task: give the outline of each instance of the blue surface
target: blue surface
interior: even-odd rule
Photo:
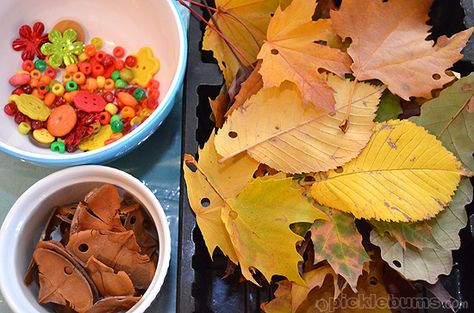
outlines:
[[[161,203],[167,216],[171,232],[172,250],[170,268],[164,284],[161,291],[147,312],[176,312],[177,245],[178,241],[179,188],[181,149],[181,92],[178,93],[175,104],[170,114],[158,130],[135,150],[120,159],[105,165],[120,169],[138,178],[154,193]],[[4,154],[0,153],[0,222],[3,221],[11,206],[22,193],[35,182],[60,168],[50,168],[33,165],[23,162]],[[11,313],[7,305],[0,294],[0,313]],[[187,30],[188,12],[184,8],[178,7]]]

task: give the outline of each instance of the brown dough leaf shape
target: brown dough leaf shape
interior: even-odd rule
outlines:
[[[158,246],[157,240],[146,230],[144,226],[145,218],[143,211],[139,209],[141,207],[137,206],[135,210],[128,212],[124,225],[127,230],[131,230],[134,232],[138,244],[141,248],[141,252],[151,257],[153,253],[157,250]]]
[[[87,280],[77,268],[68,260],[63,256],[54,251],[43,248],[37,248],[33,255],[33,259],[38,266],[40,287],[38,297],[39,304],[50,303],[56,303],[62,305],[68,305],[75,310],[82,313],[92,307],[94,300],[91,288]]]
[[[77,207],[76,212],[72,220],[70,234],[76,233],[80,231],[92,229],[99,230],[112,230],[121,232],[126,230],[122,225],[118,216],[114,217],[111,224],[105,222],[95,216],[89,212],[87,205],[83,203],[79,203]]]
[[[118,273],[114,273],[114,270],[101,262],[92,256],[89,259],[86,265],[86,269],[91,278],[94,282],[97,288],[103,297],[118,296],[133,296],[135,292],[133,284],[126,272],[120,271]]]
[[[90,210],[99,218],[105,223],[109,224],[113,224],[118,219],[120,225],[120,220],[118,215],[118,211],[121,205],[121,201],[116,187],[109,184],[107,184],[93,190],[86,195],[84,200]]]
[[[121,297],[111,297],[105,298],[95,303],[92,308],[85,313],[113,313],[126,312],[136,304],[142,297],[135,297],[123,296]]]
[[[80,260],[86,264],[90,257],[94,256],[97,260],[114,269],[114,271],[124,271],[128,273],[135,287],[139,289],[144,289],[148,287],[152,280],[155,272],[155,266],[148,256],[139,253],[140,249],[137,243],[133,231],[128,231],[119,233],[103,230],[85,230],[72,235],[66,248]]]

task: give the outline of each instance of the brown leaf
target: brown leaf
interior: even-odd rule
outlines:
[[[87,262],[85,267],[87,271],[97,288],[100,292],[102,296],[106,297],[113,296],[132,296],[135,292],[132,281],[126,273],[122,271],[115,273],[113,269],[107,266],[92,256]]]
[[[102,299],[95,303],[93,307],[85,313],[118,313],[127,311],[135,305],[142,297],[120,296],[118,297],[110,297]]]
[[[230,101],[228,93],[221,93],[213,100],[209,98],[211,109],[214,117],[215,123],[216,128],[221,128],[225,121],[225,116]]]
[[[120,230],[123,230],[118,213],[121,205],[121,201],[116,187],[109,184],[105,184],[100,187],[93,190],[88,194],[86,196],[84,200],[87,204],[89,209],[99,218],[106,224],[113,225]]]
[[[343,1],[340,10],[331,12],[331,19],[337,34],[344,38],[349,37],[353,40],[347,51],[354,61],[351,67],[357,80],[379,79],[394,93],[406,100],[413,96],[418,97],[431,98],[431,91],[441,87],[452,80],[445,72],[455,62],[463,57],[460,52],[473,32],[474,28],[466,30],[455,35],[450,38],[444,37],[439,38],[437,43],[433,47],[433,41],[426,41],[430,27],[426,24],[432,0],[420,0],[416,1],[408,0],[386,1],[361,0],[357,1]]]

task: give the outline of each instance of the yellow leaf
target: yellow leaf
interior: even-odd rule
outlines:
[[[217,154],[214,147],[214,134],[212,134],[209,140],[206,144],[203,149],[199,151],[199,163],[195,161],[191,155],[185,155],[185,161],[183,165],[184,175],[186,182],[189,202],[196,216],[197,223],[203,235],[207,247],[212,258],[213,250],[218,246],[234,263],[238,262],[231,242],[221,218],[221,209],[228,205],[224,199],[236,196],[252,179],[252,176],[259,164],[246,155],[240,155],[222,164],[217,163]],[[196,169],[193,173],[192,167]]]
[[[408,101],[411,96],[431,98],[431,90],[440,88],[454,78],[449,76],[444,72],[463,56],[460,52],[473,32],[474,27],[448,38],[444,36],[440,37],[435,45],[433,41],[425,41],[431,26],[426,23],[429,19],[428,13],[433,1],[429,0],[407,0],[387,1],[360,0],[356,1],[343,1],[340,10],[331,12],[331,20],[338,35],[351,38],[352,42],[347,51],[354,61],[351,67],[357,80],[379,79],[394,93]]]
[[[350,72],[351,58],[344,52],[315,42],[333,40],[334,36],[330,20],[324,20],[312,21],[312,17],[315,11],[316,5],[315,0],[295,0],[283,11],[277,9],[273,18],[269,23],[267,37],[257,58],[264,60],[260,71],[263,78],[264,88],[277,87],[286,80],[294,82],[302,92],[305,103],[310,102],[317,107],[321,107],[333,112],[335,101],[331,90],[317,70],[323,69],[334,73],[342,77],[346,73]]]
[[[336,115],[330,115],[325,111],[303,104],[298,90],[295,85],[287,82],[278,87],[261,90],[230,116],[216,137],[216,150],[226,159],[247,150],[250,156],[262,163],[266,164],[275,169],[289,173],[297,173],[319,171],[327,171],[347,162],[357,156],[369,140],[372,133],[373,121],[382,89],[365,83],[357,83],[353,96],[351,114],[351,126],[345,134],[340,130],[339,125],[345,114],[352,82],[337,77],[333,75],[328,75],[327,82],[335,90],[336,104]]]
[[[228,200],[229,205],[222,208],[222,218],[235,250],[244,277],[252,282],[257,283],[253,278],[250,269],[256,268],[270,281],[273,275],[282,275],[299,284],[305,284],[298,272],[298,262],[304,261],[296,249],[296,243],[304,238],[290,231],[290,224],[301,222],[313,223],[317,219],[327,219],[326,215],[315,208],[307,198],[302,195],[303,190],[299,188],[293,188],[293,178],[270,178],[266,179],[258,178],[244,188],[237,197]]]
[[[217,11],[213,16],[220,30],[228,39],[231,42],[238,47],[250,62],[255,62],[267,30],[268,24],[272,15],[279,4],[286,5],[290,0],[216,0],[216,5]],[[207,25],[203,40],[203,50],[212,50],[220,68],[223,73],[228,88],[235,77],[240,65],[238,57],[244,65],[248,65],[238,53],[234,54],[224,39],[221,38],[218,33]],[[210,19],[209,23],[214,26],[214,22]]]
[[[357,218],[393,221],[417,221],[433,217],[449,203],[460,180],[461,173],[460,169],[461,165],[452,154],[442,146],[441,142],[423,128],[409,121],[391,120],[384,123],[376,123],[375,132],[367,146],[358,157],[339,169],[320,174],[317,180],[311,188],[311,194],[317,201],[323,205],[351,213]]]

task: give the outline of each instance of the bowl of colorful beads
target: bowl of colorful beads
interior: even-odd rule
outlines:
[[[184,30],[172,0],[142,1],[129,0],[85,1],[19,1],[7,0],[2,2],[0,13],[3,28],[0,37],[0,48],[2,52],[2,79],[0,83],[0,94],[3,109],[0,113],[0,151],[32,163],[53,166],[68,166],[81,164],[102,163],[119,157],[136,147],[154,132],[170,112],[184,76],[187,49]]]

